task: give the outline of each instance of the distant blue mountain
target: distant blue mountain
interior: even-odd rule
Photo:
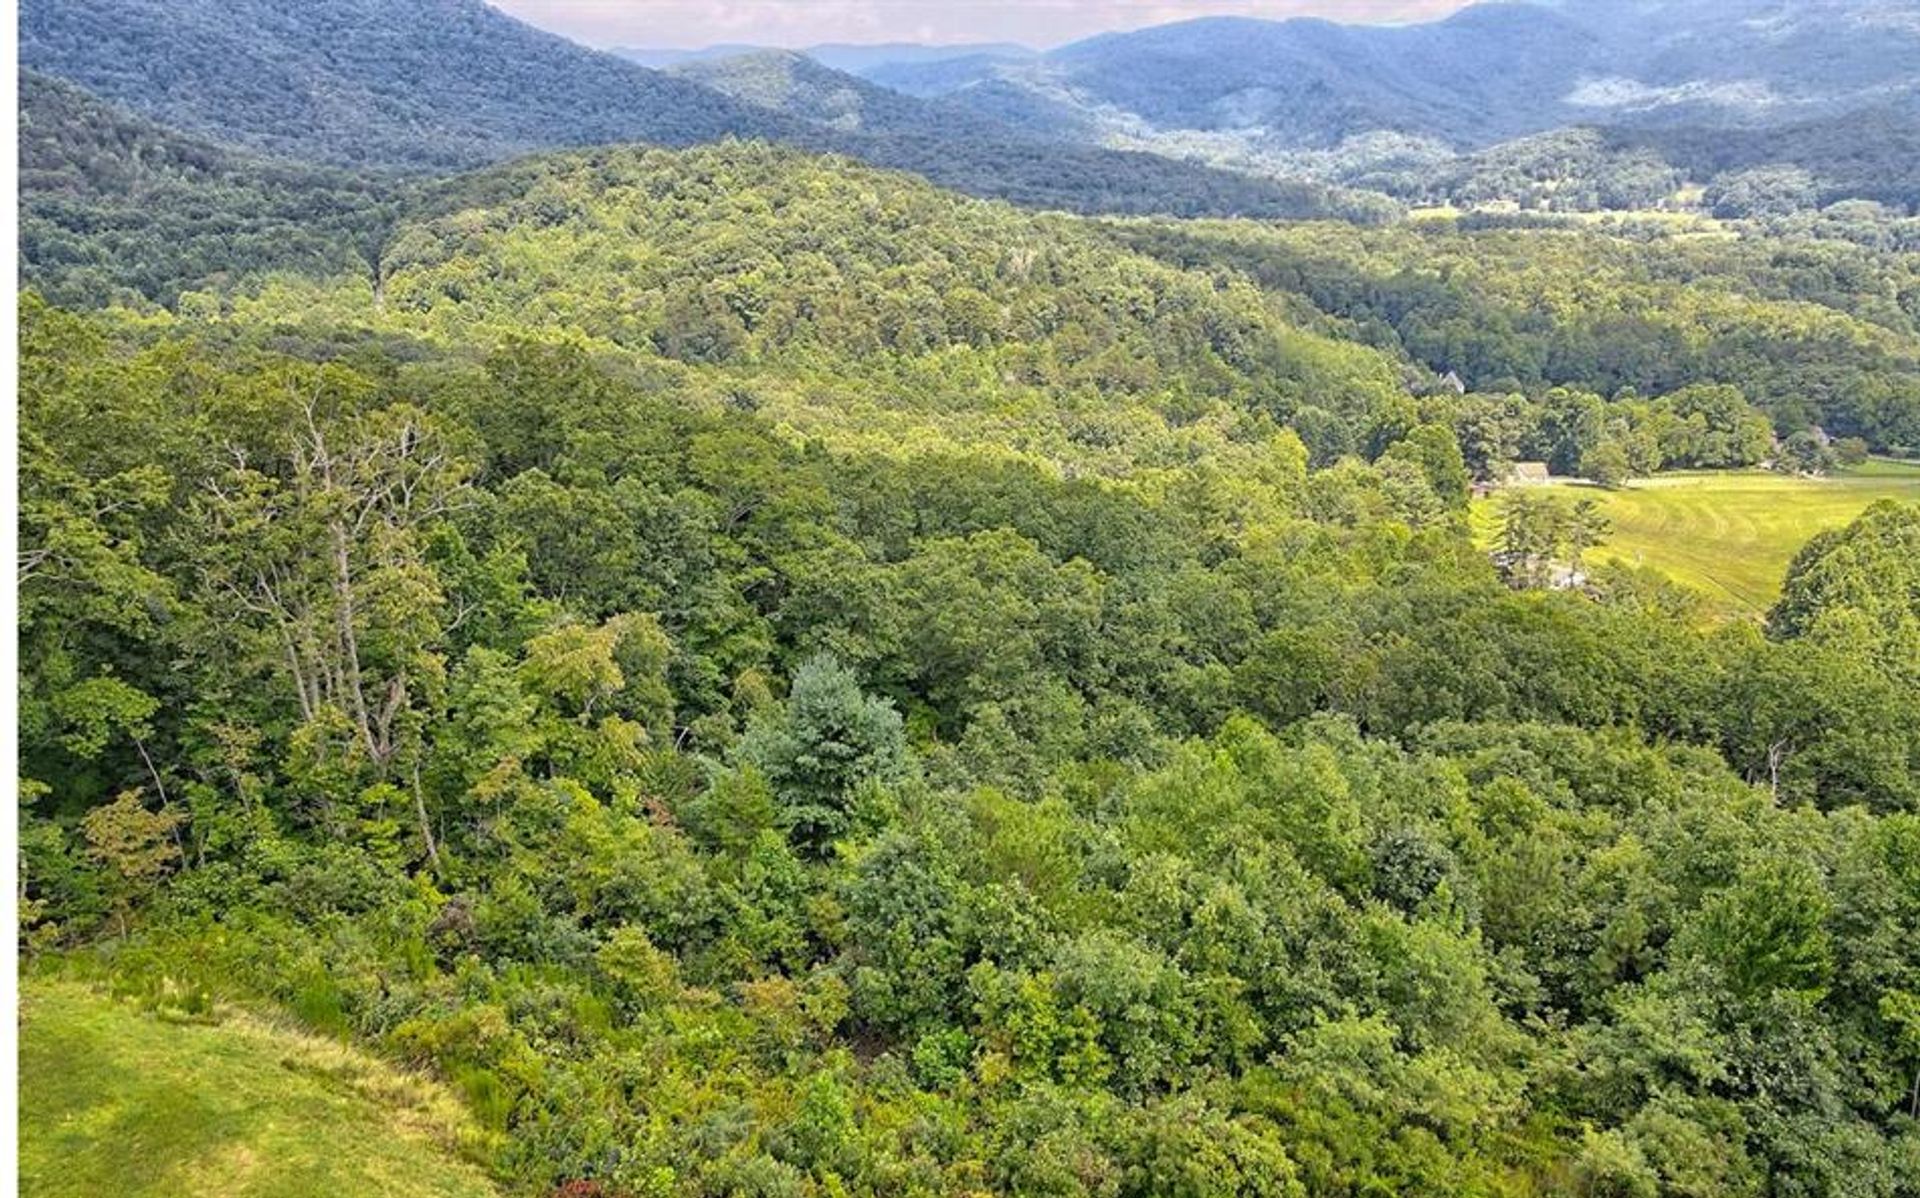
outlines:
[[[845,43],[822,43],[796,51],[827,67],[868,78],[896,68],[926,67],[961,60],[1003,63],[1026,61],[1039,56],[1036,50],[1010,43],[935,45],[896,42],[871,44]],[[658,69],[731,58],[776,48],[749,44],[720,44],[694,49],[616,47],[611,52],[637,64]]]
[[[681,145],[731,136],[770,138],[919,171],[950,185],[1028,202],[1112,211],[1298,212],[1323,210],[1327,196],[1291,191],[1307,181],[1378,188],[1402,199],[1515,194],[1514,179],[1538,196],[1579,175],[1579,194],[1656,197],[1675,171],[1695,183],[1754,168],[1807,170],[1821,198],[1867,197],[1920,207],[1920,179],[1910,151],[1920,138],[1920,0],[1540,0],[1476,4],[1438,21],[1401,27],[1215,17],[1093,37],[1042,54],[1018,45],[821,44],[801,53],[736,46],[601,53],[530,27],[476,0],[22,0],[20,61],[178,128],[278,154],[339,164],[446,170],[550,146],[633,140]],[[1549,137],[1584,129],[1605,137]]]
[[[1360,26],[1310,19],[1207,18],[1086,39],[1025,62],[969,62],[966,70],[895,70],[880,81],[923,95],[979,96],[983,107],[1004,113],[1008,85],[1098,116],[1108,125],[1133,121],[1149,130],[1202,132],[1246,137],[1274,146],[1326,146],[1379,130],[1431,137],[1459,147],[1480,146],[1569,124],[1759,127],[1802,122],[1855,108],[1877,108],[1920,87],[1920,0],[1559,0],[1475,5],[1438,22],[1409,26]]]

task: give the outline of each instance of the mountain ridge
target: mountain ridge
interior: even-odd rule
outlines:
[[[808,69],[810,86],[858,94],[862,105],[890,114],[877,128],[848,127],[835,113],[787,111],[779,104],[737,98],[686,75],[648,69],[528,26],[476,0],[318,0],[290,10],[268,0],[27,0],[22,9],[22,65],[69,81],[173,129],[267,154],[335,166],[445,174],[544,150],[589,145],[638,143],[677,147],[735,138],[777,141],[811,150],[846,153],[881,166],[916,171],[947,187],[1035,206],[1138,214],[1296,216],[1389,213],[1390,202],[1339,195],[1320,185],[1266,179],[1078,141],[1048,140],[1040,129],[1018,133],[991,118],[871,88],[849,76],[832,80]]]
[[[1768,130],[1827,129],[1828,142],[1797,134],[1777,158],[1744,140],[1738,168],[1792,165],[1815,173],[1822,202],[1858,196],[1912,206],[1920,201],[1893,154],[1874,154],[1876,141],[1903,143],[1920,87],[1920,5],[1910,0],[1822,0],[1810,6],[1763,0],[1602,3],[1598,0],[1537,0],[1472,5],[1436,21],[1398,26],[1343,24],[1311,16],[1272,21],[1242,16],[1212,16],[1087,38],[1021,63],[960,60],[890,69],[880,81],[899,90],[960,105],[1060,136],[1163,153],[1256,173],[1353,184],[1377,167],[1328,169],[1320,159],[1366,157],[1365,140],[1387,136],[1429,143],[1429,159],[1471,155],[1539,135],[1588,127],[1613,140],[1678,146],[1666,165],[1692,173],[1722,157],[1702,146],[1719,131],[1758,136]],[[1859,132],[1845,125],[1852,114],[1873,114]],[[1877,174],[1902,178],[1894,188],[1876,182]]]
[[[381,0],[328,0],[290,10],[266,0],[24,0],[20,13],[21,65],[64,78],[171,126],[283,156],[312,158],[338,165],[457,170],[551,145],[640,140],[686,145],[727,135],[791,135],[795,129],[691,83],[603,55],[513,19],[479,0],[435,0],[407,5]],[[483,55],[487,70],[465,69]]]
[[[1040,51],[1012,42],[929,44],[906,42],[862,43],[834,42],[794,48],[745,43],[719,43],[698,48],[612,47],[609,52],[644,66],[661,69],[767,51],[782,51],[800,54],[833,69],[867,77],[868,72],[896,65],[930,64],[983,56],[1002,59],[1021,59],[1039,56]]]
[[[1614,6],[1583,0],[1533,4],[1505,0],[1469,6],[1435,22],[1400,26],[1341,24],[1313,17],[1274,21],[1238,16],[1212,16],[1086,39],[1047,53],[1032,67],[994,67],[1001,79],[1057,84],[1095,104],[1109,104],[1162,128],[1219,129],[1237,113],[1258,116],[1270,137],[1309,145],[1357,130],[1338,119],[1353,111],[1367,112],[1381,129],[1431,135],[1470,148],[1612,112],[1631,122],[1674,108],[1695,116],[1704,104],[1736,111],[1768,103],[1779,120],[1869,101],[1883,88],[1912,91],[1911,55],[1920,53],[1920,28],[1887,17],[1920,9],[1886,0],[1834,0],[1814,6],[1815,18],[1780,0]],[[1312,97],[1316,88],[1343,102],[1303,110],[1287,102]],[[1884,35],[1877,40],[1856,36],[1854,25],[1878,17]],[[1759,78],[1746,78],[1746,64],[1757,64]],[[1263,88],[1271,98],[1244,95]]]

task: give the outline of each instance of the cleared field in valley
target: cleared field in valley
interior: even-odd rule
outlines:
[[[1604,547],[1591,556],[1654,568],[1705,593],[1716,610],[1731,616],[1760,616],[1774,602],[1788,566],[1798,549],[1820,531],[1846,524],[1878,498],[1920,501],[1920,464],[1877,460],[1830,478],[1805,479],[1758,471],[1673,473],[1639,481],[1612,493],[1579,484],[1565,484],[1564,491],[1598,498],[1614,528]],[[1497,534],[1496,497],[1475,502],[1474,518],[1477,534],[1489,544]]]

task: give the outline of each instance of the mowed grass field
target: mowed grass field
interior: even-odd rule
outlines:
[[[1605,545],[1591,556],[1655,569],[1702,592],[1715,612],[1732,617],[1759,617],[1775,602],[1792,557],[1818,532],[1847,524],[1879,498],[1920,501],[1920,464],[1877,459],[1848,471],[1823,479],[1796,478],[1761,471],[1681,472],[1641,480],[1613,493],[1580,484],[1563,485],[1564,494],[1596,497],[1614,528]],[[1477,536],[1490,546],[1497,535],[1497,496],[1475,502],[1473,516]]]
[[[335,1043],[230,1011],[214,1024],[170,1022],[74,981],[27,981],[22,984],[20,1018],[19,1192],[28,1198],[175,1198],[348,1198],[358,1194],[400,1198],[492,1198],[497,1192],[479,1168],[459,1157],[454,1146],[473,1133],[463,1108],[439,1087]]]

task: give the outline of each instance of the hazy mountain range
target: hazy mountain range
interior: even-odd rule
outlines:
[[[824,45],[798,51],[816,62],[916,96],[950,96],[969,104],[983,91],[989,111],[1003,108],[998,92],[1009,86],[1114,123],[1139,122],[1157,129],[1259,132],[1278,141],[1317,144],[1378,130],[1427,134],[1461,145],[1475,145],[1573,123],[1782,123],[1912,97],[1920,86],[1920,4],[1910,0],[1536,0],[1474,5],[1438,22],[1405,26],[1344,25],[1318,19],[1272,21],[1220,16],[1095,37],[1043,53],[1012,45]],[[632,60],[663,68],[748,54],[767,48],[726,44],[700,50],[620,51]]]
[[[1038,58],[1038,52],[1028,47],[1009,43],[984,43],[933,45],[895,42],[866,44],[824,43],[793,51],[832,69],[867,76],[882,76],[891,71],[914,67],[927,67],[958,61],[976,62],[983,59],[1013,62]],[[759,45],[732,43],[693,49],[615,47],[611,52],[625,59],[657,70],[690,63],[778,49]]]
[[[693,51],[595,51],[528,26],[475,0],[323,0],[291,6],[266,0],[25,0],[21,7],[21,62],[173,127],[268,153],[334,164],[445,172],[552,146],[632,141],[682,146],[729,136],[773,139],[920,172],[948,186],[1027,203],[1094,211],[1376,216],[1380,210],[1326,185],[1375,189],[1403,199],[1640,205],[1685,181],[1702,184],[1757,168],[1796,172],[1770,190],[1810,204],[1857,196],[1911,207],[1920,197],[1913,146],[1920,126],[1920,0],[1559,0],[1475,5],[1437,23],[1394,27],[1216,17],[1091,38],[1041,54],[1016,45],[822,45],[800,53],[728,45]]]
[[[1477,5],[1436,23],[1401,27],[1344,26],[1321,20],[1266,21],[1212,18],[1089,39],[1028,60],[888,64],[865,72],[894,88],[951,102],[1060,136],[1185,154],[1246,170],[1301,170],[1299,152],[1345,149],[1370,166],[1367,139],[1385,133],[1418,139],[1440,153],[1478,150],[1511,139],[1574,126],[1632,130],[1759,130],[1799,126],[1857,112],[1914,116],[1920,88],[1920,5],[1907,0],[1565,0],[1559,3]]]
[[[1920,2],[1902,0],[1542,0],[1475,5],[1439,22],[1399,27],[1348,25],[1313,19],[1208,18],[1096,37],[1041,54],[1007,46],[871,47],[856,57],[827,46],[809,56],[894,91],[964,109],[1036,136],[1148,150],[1244,170],[1417,192],[1437,175],[1460,179],[1489,164],[1501,172],[1550,148],[1563,168],[1568,153],[1586,160],[1597,140],[1612,165],[1638,171],[1649,159],[1702,182],[1723,172],[1782,165],[1808,169],[1823,199],[1852,194],[1907,204],[1917,195],[1910,155],[1874,151],[1912,145],[1920,128]],[[749,53],[738,46],[680,55],[712,72],[714,60]],[[1514,189],[1484,174],[1461,192],[1483,198]],[[1536,137],[1577,128],[1597,131],[1586,139]]]
[[[1032,205],[1084,211],[1285,216],[1360,214],[1378,203],[1350,201],[1317,185],[1194,166],[1161,156],[1019,131],[992,119],[879,89],[806,60],[786,83],[749,86],[738,69],[722,72],[744,99],[685,75],[650,69],[528,26],[476,0],[311,0],[293,7],[274,0],[26,0],[21,7],[21,64],[185,132],[275,155],[335,165],[432,172],[453,171],[552,147],[631,142],[681,146],[732,137],[769,139],[917,172],[947,187]],[[873,118],[846,118],[848,104]]]

